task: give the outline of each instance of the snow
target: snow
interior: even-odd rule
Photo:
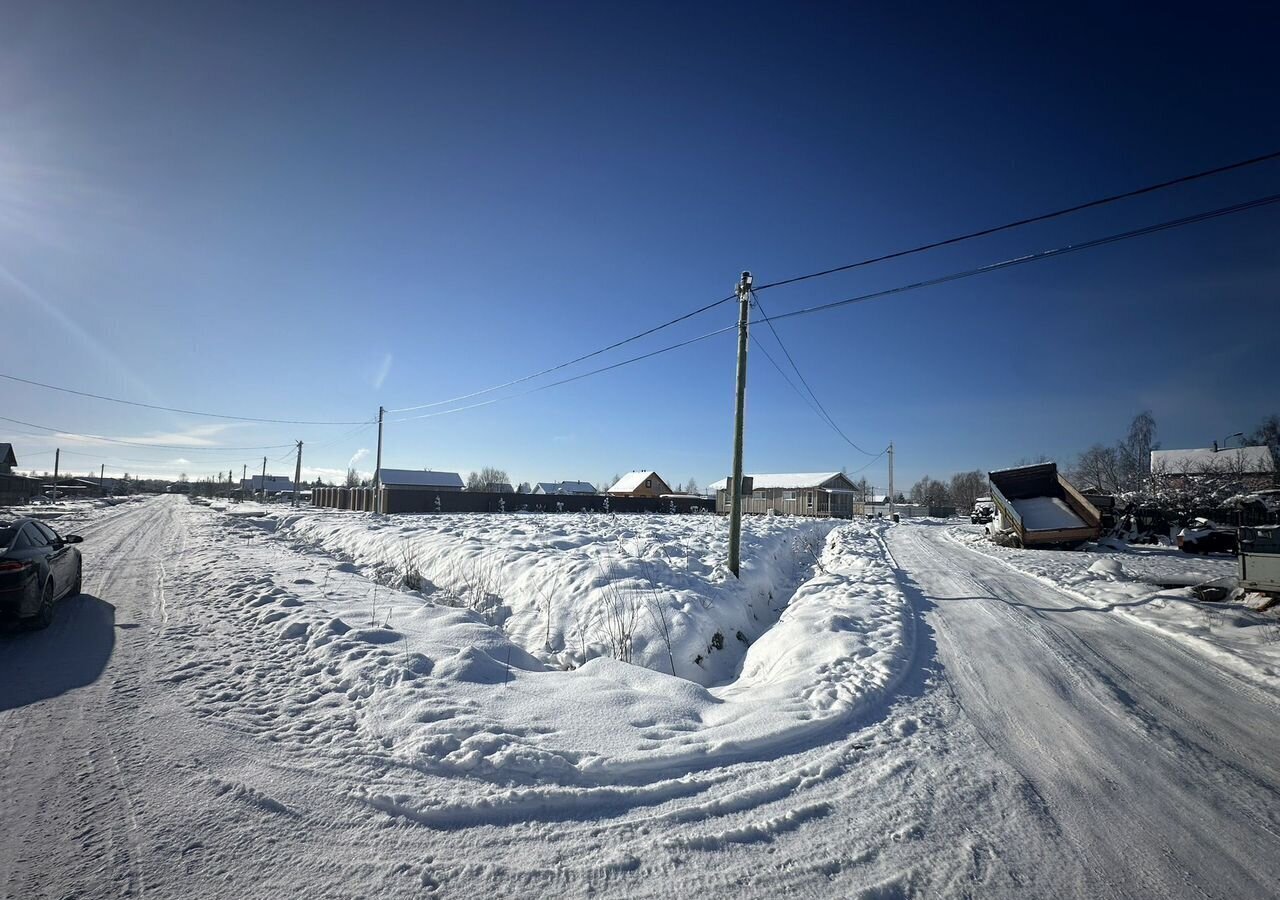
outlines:
[[[1272,687],[1280,687],[1280,623],[1272,616],[1258,613],[1241,602],[1201,602],[1190,589],[1210,583],[1233,588],[1240,568],[1235,557],[1187,554],[1168,546],[1131,545],[1122,550],[1095,544],[1091,552],[1050,551],[1008,548],[989,543],[976,528],[958,527],[951,532],[953,539],[976,551],[995,558],[1065,592],[1092,607],[1129,618],[1247,678]]]
[[[1012,504],[1021,518],[1023,526],[1026,530],[1033,531],[1084,527],[1084,523],[1060,497],[1034,497],[1011,500]]]
[[[627,473],[619,478],[606,492],[619,494],[635,492],[647,480],[653,478],[660,478],[656,472],[635,470]]]
[[[827,472],[823,473],[793,473],[748,475],[752,480],[752,490],[769,490],[778,489],[785,490],[814,488],[843,473],[837,472]],[[711,491],[725,490],[728,478],[718,480],[708,487]]]
[[[1219,572],[1227,561],[1153,552],[1010,555],[951,525],[749,519],[741,583],[724,571],[724,519],[710,516],[515,515],[389,516],[244,503],[209,506],[165,496],[110,508],[82,502],[59,510],[59,529],[85,533],[86,595],[63,603],[50,631],[0,638],[0,896],[18,897],[681,896],[1108,896],[1133,883],[1155,896],[1269,896],[1280,879],[1275,743],[1280,733],[1273,689],[1254,688],[1216,654],[1138,620],[1143,604],[1113,608],[1104,591]],[[640,609],[630,664],[615,658],[599,613],[580,642],[576,624],[596,611],[656,595],[673,628],[674,677],[657,621]],[[404,547],[418,548],[416,589],[406,588]],[[749,647],[728,630],[745,623]],[[1227,641],[1222,627],[1197,640]]]

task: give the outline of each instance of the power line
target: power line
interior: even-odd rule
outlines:
[[[237,416],[158,405],[123,399],[44,383],[0,372],[0,377],[11,381],[55,391],[93,399],[136,407],[196,416],[215,418],[235,421],[274,424],[291,424],[325,426],[365,424],[357,421],[324,421],[298,420]]]
[[[869,468],[888,453],[888,449],[887,445],[882,451],[862,466],[850,473],[846,473],[846,477],[859,474]]]
[[[759,300],[753,293],[753,299],[783,353],[820,412],[820,414],[842,439],[857,451],[867,456],[874,455],[860,447],[847,436],[834,420],[822,404],[804,376],[778,333]]]
[[[0,420],[74,438],[148,448],[188,451],[220,452],[270,450],[290,446],[285,444],[254,447],[241,447],[174,445],[148,443],[111,438],[99,435],[83,434],[6,417],[0,415]]]
[[[804,274],[757,286],[755,290],[760,291],[813,279],[950,245],[1053,219],[1175,186],[1280,158],[1280,150],[1271,153],[1183,176],[1053,211],[902,250],[815,272]]]
[[[569,383],[609,371],[693,344],[736,329],[738,325],[734,324],[720,328],[704,334],[605,366],[553,382],[541,385],[513,394],[505,395],[477,403],[438,412],[389,420],[389,423],[405,422],[441,416],[489,405],[504,400],[513,399]]]
[[[469,399],[519,384],[563,369],[592,358],[635,341],[693,317],[734,299],[736,294],[725,297],[634,335],[568,361],[513,380],[452,398],[408,407],[388,409],[387,412],[408,412],[445,405]]]
[[[814,306],[752,320],[751,324],[758,324],[827,311],[832,309],[942,284],[1015,266],[1047,259],[1205,221],[1232,214],[1262,207],[1280,202],[1280,193],[1233,205],[1073,244],[1066,245],[989,264],[980,267]],[[451,414],[534,393],[615,369],[706,340],[738,328],[734,324],[606,366],[520,392],[453,409],[390,421],[402,422]]]
[[[771,322],[819,312],[922,288],[938,285],[1027,263],[1039,261],[1167,230],[1269,205],[1280,202],[1280,193],[1234,205],[1074,244],[1059,247],[1005,260],[968,270],[800,309],[770,317]]]
[[[757,292],[908,256],[1068,215],[1072,213],[1098,207],[1280,158],[1280,151],[1274,152],[1186,175],[1056,210],[842,265],[757,286]],[[735,299],[737,294],[731,294],[646,330],[565,362],[495,385],[443,400],[388,410],[388,412],[410,412],[458,403],[514,386],[566,368],[618,348],[672,326]],[[466,409],[487,405],[494,400],[459,408]]]

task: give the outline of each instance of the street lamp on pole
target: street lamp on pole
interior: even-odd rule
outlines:
[[[1232,438],[1238,437],[1243,440],[1244,436],[1244,432],[1236,432],[1226,437],[1222,443],[1221,447],[1217,450],[1226,450],[1229,442]]]

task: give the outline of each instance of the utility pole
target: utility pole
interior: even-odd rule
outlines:
[[[104,480],[105,464],[100,464],[100,477],[99,482],[100,492],[100,496],[105,496],[104,484]]]
[[[261,487],[261,498],[262,502],[265,502],[266,496],[266,477],[267,457],[264,456],[263,461],[263,465]]]
[[[56,502],[58,495],[58,485],[60,454],[60,448],[55,448],[55,466],[52,490],[52,499]]]
[[[380,485],[380,474],[382,454],[384,408],[380,405],[378,413],[378,430],[375,472],[373,484],[374,492],[374,510],[380,515],[383,511],[383,506]]]
[[[891,440],[888,449],[889,501],[890,517],[891,521],[895,513],[894,475],[894,446]]]
[[[743,271],[737,289],[740,308],[739,313],[734,438],[732,475],[729,485],[730,499],[729,567],[735,576],[739,577],[741,528],[745,400],[748,342],[748,328],[752,279],[751,272]]]
[[[303,441],[297,440],[297,456],[295,470],[295,474],[292,507],[298,507],[299,495],[299,485],[301,474],[301,468]]]

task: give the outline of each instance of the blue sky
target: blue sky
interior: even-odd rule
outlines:
[[[144,402],[259,417],[350,420],[471,392],[566,360],[728,294],[744,267],[761,283],[948,236],[1280,148],[1273,53],[1280,22],[1262,6],[1140,13],[1088,5],[1059,11],[945,4],[849,11],[845,5],[521,4],[298,4],[2,4],[0,15],[0,289],[5,373]],[[1137,410],[1153,410],[1164,446],[1202,446],[1276,411],[1280,207],[777,325],[830,414],[866,450],[897,442],[899,483],[1046,454],[1064,460],[1092,442],[1117,438]],[[730,466],[734,339],[729,334],[630,367],[466,411],[388,426],[385,464],[462,470],[496,464],[518,480],[600,479],[633,468],[655,468],[671,481],[719,479]],[[307,442],[308,470],[337,472],[375,443],[371,428],[245,425],[107,404],[4,382],[2,415],[57,428],[189,449],[94,444],[3,423],[24,467],[50,468],[55,444],[71,469],[200,475],[261,464],[261,451],[212,449]],[[760,295],[771,314],[1277,192],[1280,163],[1272,163],[1106,209]],[[822,425],[757,351],[750,358],[747,459],[748,471],[856,470],[868,461]],[[729,304],[598,360],[604,364],[733,322]],[[883,486],[883,459],[865,472]],[[754,333],[782,360],[765,328]]]

